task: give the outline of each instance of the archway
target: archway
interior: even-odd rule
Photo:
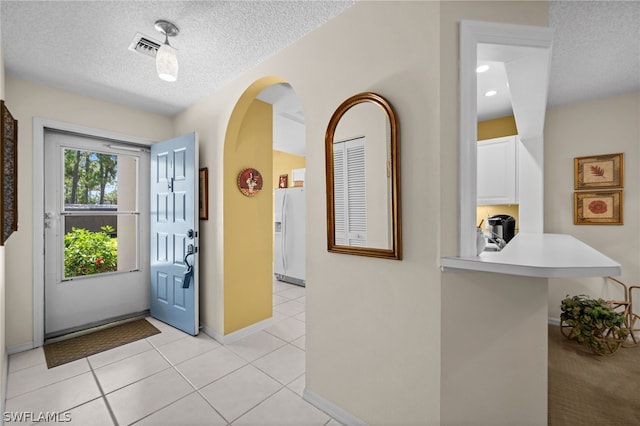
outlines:
[[[265,77],[253,83],[241,96],[232,112],[225,137],[223,157],[223,172],[224,292],[224,329],[225,341],[231,341],[245,334],[269,326],[272,318],[273,262],[273,189],[278,186],[273,165],[273,144],[274,108],[272,104],[259,98],[259,94],[269,87],[286,83],[284,79],[277,77]],[[263,188],[248,195],[240,191],[238,177],[244,169],[258,170]]]

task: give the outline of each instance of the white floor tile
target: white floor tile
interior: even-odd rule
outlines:
[[[105,402],[102,397],[86,403],[69,411],[70,422],[65,424],[72,426],[109,426],[114,425],[113,421],[110,415]]]
[[[302,312],[302,313],[295,315],[291,318],[293,318],[302,322],[306,322],[306,312]]]
[[[63,412],[101,396],[97,385],[91,372],[87,372],[77,376],[43,387],[22,395],[7,399],[5,409],[5,411],[12,412],[32,412],[36,413],[45,412]]]
[[[280,426],[285,425],[324,426],[330,419],[330,417],[305,401],[298,395],[287,389],[283,389],[277,393],[236,421],[233,425],[242,425],[251,426],[260,425],[264,426],[271,425],[276,425]]]
[[[273,293],[278,293],[282,291],[288,290],[290,288],[291,284],[285,283],[274,279],[273,288]]]
[[[260,331],[225,346],[229,349],[246,360],[251,362],[285,345],[286,342],[264,331]]]
[[[168,369],[157,374],[153,375],[107,395],[107,398],[119,425],[128,425],[164,407],[193,392],[193,389],[185,379],[173,369]]]
[[[277,305],[273,307],[273,310],[284,314],[288,316],[293,316],[300,313],[305,311],[305,305],[296,301],[297,300],[290,300],[292,301],[285,302]]]
[[[206,401],[200,394],[194,392],[164,408],[156,412],[136,423],[135,426],[173,426],[177,425],[184,426],[196,426],[203,425],[218,426],[227,425],[227,423]]]
[[[199,336],[182,339],[177,340],[158,347],[158,351],[164,355],[169,360],[171,364],[175,365],[191,358],[220,347],[220,344],[205,334],[201,333]]]
[[[99,368],[114,362],[116,362],[147,351],[155,349],[145,338],[137,341],[109,350],[87,357],[93,369]]]
[[[305,296],[305,288],[303,287],[297,286],[293,286],[290,288],[285,290],[278,293],[276,293],[280,296],[290,299],[294,300],[299,301],[298,299]]]
[[[283,386],[250,364],[205,387],[200,391],[205,398],[230,422],[242,415],[279,390]]]
[[[253,362],[253,365],[285,385],[291,382],[305,372],[305,352],[291,345],[287,345]]]
[[[9,355],[9,365],[8,372],[10,373],[26,368],[46,364],[46,361],[42,347],[38,348],[15,354]]]
[[[7,398],[11,398],[34,390],[81,374],[89,371],[90,369],[86,359],[82,359],[69,363],[50,369],[47,368],[46,364],[40,364],[13,372],[8,375],[7,388]]]
[[[304,350],[306,349],[306,335],[305,337],[304,335],[299,338],[290,343],[301,349]]]
[[[155,350],[151,350],[133,356],[107,365],[101,368],[95,369],[95,373],[105,394],[107,394],[141,379],[145,378],[170,367],[170,364]]]
[[[280,294],[273,294],[272,302],[273,306],[290,301],[290,299],[279,295]]]
[[[305,334],[305,325],[306,324],[292,318],[288,318],[277,322],[272,325],[264,330],[265,331],[287,342],[290,342],[300,337]]]
[[[186,338],[190,337],[190,335],[172,327],[158,321],[152,324],[157,327],[162,333],[148,337],[146,340],[150,343],[155,347],[159,347],[166,344],[173,342],[177,340]]]
[[[302,397],[304,392],[304,389],[306,385],[306,379],[305,374],[302,374],[302,375],[293,381],[288,384],[287,387],[288,388],[296,393]]]
[[[114,423],[107,406],[107,400],[118,425],[225,425],[229,422],[245,425],[324,425],[339,426],[337,422],[302,399],[305,386],[305,288],[274,280],[274,305],[272,326],[224,347],[203,334],[195,338],[153,318],[146,318],[162,333],[136,342],[49,370],[41,348],[10,356],[6,412],[47,412],[68,413],[71,417],[70,425],[110,425]],[[108,396],[102,397],[98,382]]]
[[[278,310],[273,310],[272,313],[272,319],[274,323],[290,318],[289,316],[277,311]]]
[[[220,347],[179,364],[176,367],[189,381],[192,385],[199,389],[216,380],[238,369],[247,364],[245,360],[224,347]]]

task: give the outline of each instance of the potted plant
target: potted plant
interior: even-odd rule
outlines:
[[[592,299],[584,295],[568,296],[561,303],[561,319],[560,323],[562,334],[568,338],[573,339],[601,355],[612,355],[626,339],[628,332],[624,314],[615,311],[609,303],[602,299]]]

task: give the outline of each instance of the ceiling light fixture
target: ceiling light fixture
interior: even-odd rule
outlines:
[[[166,20],[159,20],[155,22],[155,29],[165,35],[165,41],[157,51],[156,58],[156,68],[159,78],[165,81],[173,82],[177,80],[178,70],[178,64],[176,52],[176,49],[169,45],[168,37],[176,36],[179,32],[178,26]]]
[[[490,67],[487,65],[481,65],[476,68],[476,72],[478,73],[482,73],[488,71]]]
[[[497,92],[496,90],[490,90],[485,93],[485,96],[489,97],[494,96],[498,93]]]

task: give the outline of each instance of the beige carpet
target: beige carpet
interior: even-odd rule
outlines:
[[[128,322],[112,327],[104,329],[80,336],[54,343],[44,345],[43,348],[48,368],[52,368],[73,361],[129,343],[160,333],[160,331],[150,323],[144,319],[140,319],[134,321]]]
[[[566,339],[560,332],[559,325],[549,325],[549,426],[625,426],[640,425],[640,346],[629,348],[621,348],[611,356],[601,356],[594,354],[576,342]]]

